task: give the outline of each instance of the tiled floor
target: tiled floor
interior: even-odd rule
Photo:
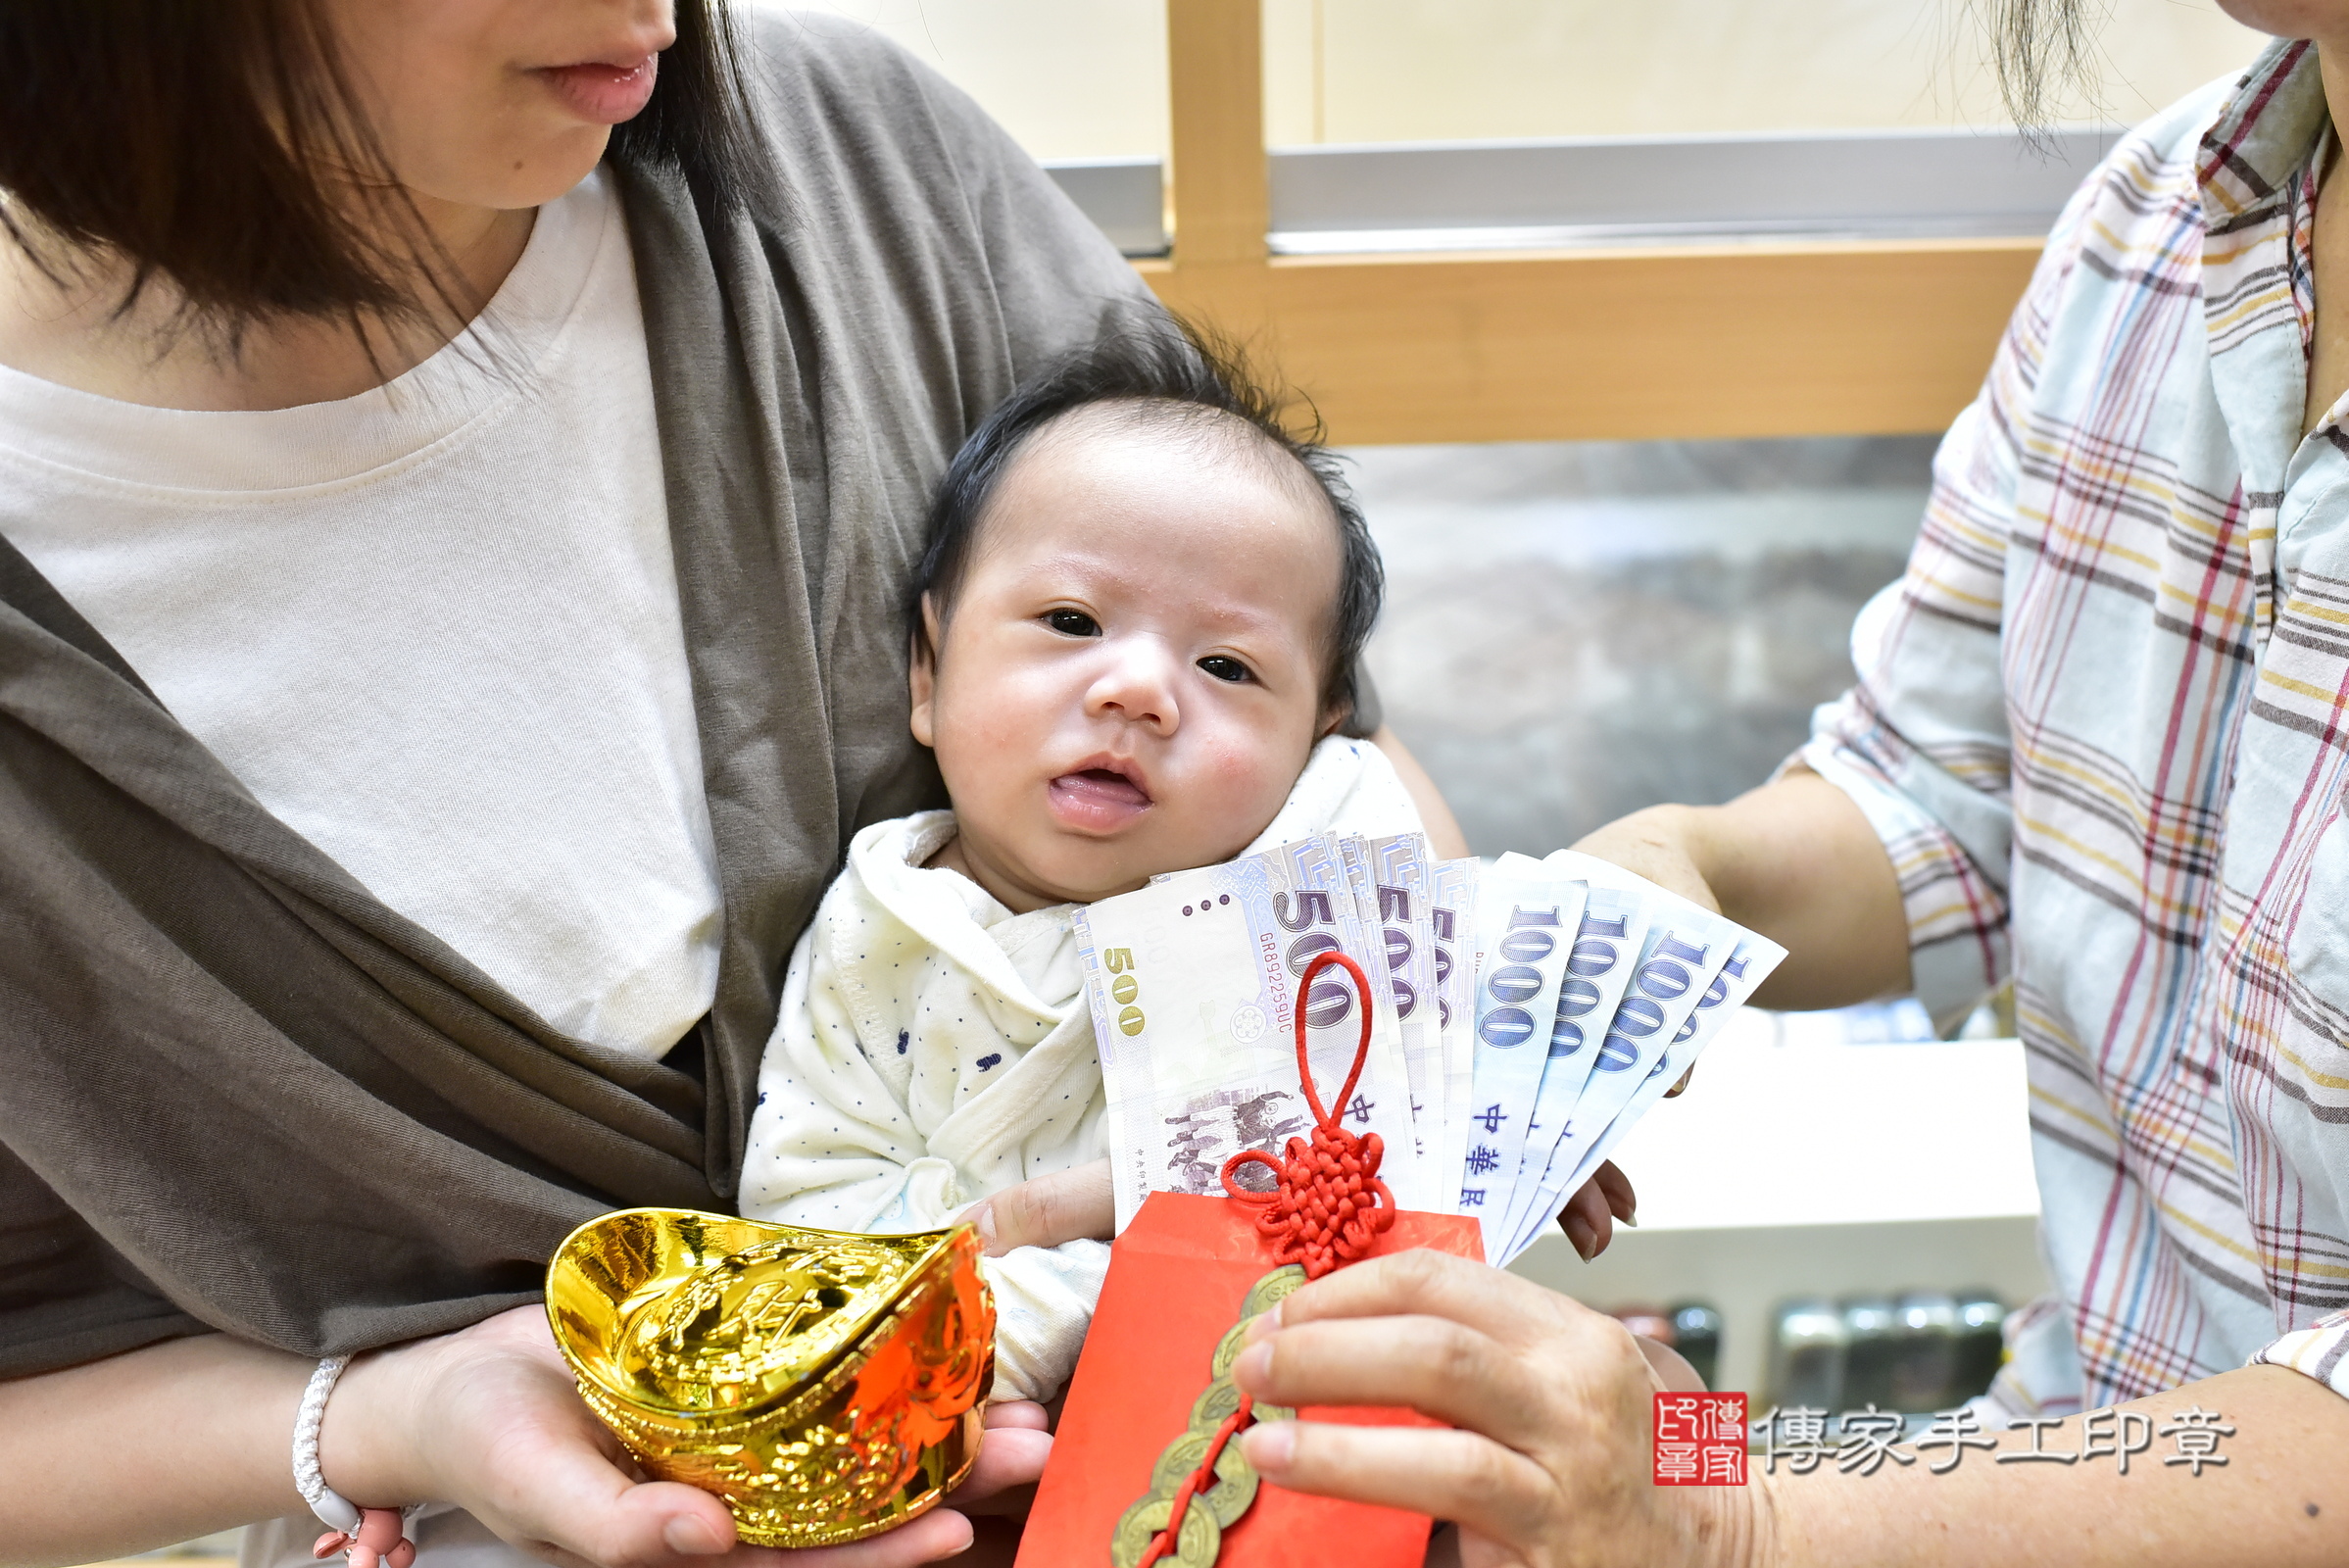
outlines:
[[[1356,484],[1389,567],[1388,612],[1368,657],[1391,721],[1439,780],[1479,853],[1545,853],[1627,811],[1657,802],[1716,803],[1757,783],[1805,736],[1810,709],[1846,686],[1851,617],[1874,590],[1899,575],[1922,510],[1933,442],[1930,437],[1745,442],[1553,444],[1355,449]]]

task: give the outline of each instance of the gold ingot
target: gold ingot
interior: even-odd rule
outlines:
[[[867,1236],[768,1224],[682,1209],[640,1208],[612,1212],[577,1229],[550,1262],[546,1302],[555,1337],[589,1405],[654,1478],[692,1484],[724,1499],[746,1544],[777,1547],[820,1546],[873,1536],[924,1512],[966,1477],[980,1449],[983,1402],[993,1381],[995,1309],[978,1266],[983,1248],[971,1226],[906,1236]]]

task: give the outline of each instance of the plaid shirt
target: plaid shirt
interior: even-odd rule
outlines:
[[[1954,424],[1936,459],[1933,494],[1907,575],[1869,605],[1853,631],[1858,685],[1821,714],[1802,760],[1855,798],[1892,855],[1905,900],[1919,994],[1947,1020],[2010,976],[2028,1056],[2044,1247],[2063,1299],[2053,1355],[2018,1353],[2025,1386],[2001,1396],[2054,1410],[2144,1396],[2255,1359],[2291,1365],[2349,1395],[2349,399],[2300,438],[2314,305],[2309,269],[2315,183],[2331,137],[2313,46],[2278,43],[2236,84],[2215,84],[2128,136],[2068,206],[1977,401]]]

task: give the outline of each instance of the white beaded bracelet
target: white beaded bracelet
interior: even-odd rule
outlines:
[[[326,1401],[350,1358],[339,1356],[322,1359],[310,1380],[297,1415],[291,1460],[298,1490],[329,1532],[315,1544],[314,1555],[321,1559],[342,1550],[353,1568],[412,1568],[417,1551],[414,1543],[406,1538],[406,1521],[416,1508],[362,1508],[341,1495],[325,1483],[318,1460],[318,1443]]]
[[[318,1519],[332,1530],[351,1536],[361,1524],[361,1510],[324,1482],[319,1464],[318,1443],[326,1401],[349,1359],[346,1355],[323,1358],[311,1376],[298,1414],[293,1436],[292,1464],[296,1486]]]

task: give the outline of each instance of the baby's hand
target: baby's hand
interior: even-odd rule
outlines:
[[[1628,1179],[1611,1160],[1603,1162],[1594,1175],[1570,1198],[1558,1216],[1559,1223],[1585,1262],[1596,1257],[1610,1244],[1616,1219],[1636,1228],[1636,1195]]]
[[[1032,1178],[971,1205],[960,1217],[975,1225],[988,1256],[1001,1256],[1021,1246],[1052,1247],[1079,1239],[1110,1241],[1115,1233],[1114,1196],[1109,1162],[1105,1157],[1063,1172]]]

